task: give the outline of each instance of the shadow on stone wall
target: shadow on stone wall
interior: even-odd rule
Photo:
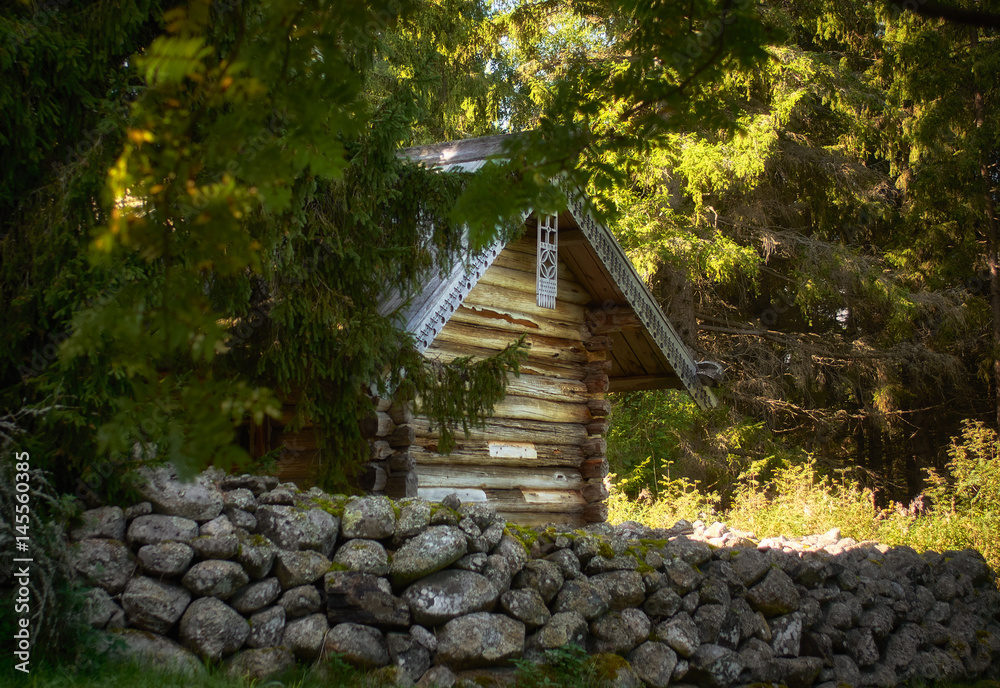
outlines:
[[[659,686],[690,684],[715,688],[762,682],[799,686],[892,686],[911,679],[969,679],[995,676],[1000,655],[999,597],[993,572],[976,551],[926,553],[839,538],[837,531],[796,541],[729,538],[724,546],[712,546],[685,521],[665,531],[634,524],[588,526],[581,530],[509,527],[486,503],[460,503],[453,496],[438,504],[412,499],[330,496],[315,488],[305,493],[269,477],[204,475],[194,483],[178,483],[167,469],[149,470],[141,504],[91,509],[72,533],[74,566],[91,584],[87,622],[124,640],[125,656],[191,671],[203,671],[200,659],[224,660],[231,673],[263,678],[302,660],[324,672],[324,658],[335,654],[361,668],[395,667],[385,671],[397,685],[445,686],[487,676],[500,680],[512,677],[511,659],[543,660],[545,651],[574,643],[592,652],[621,655],[614,684]]]

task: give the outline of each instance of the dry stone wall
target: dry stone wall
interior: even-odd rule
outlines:
[[[812,538],[755,542],[716,525],[680,523],[668,530],[654,530],[635,524],[589,526],[581,530],[521,529],[507,524],[485,503],[460,503],[453,495],[439,505],[416,499],[330,496],[315,488],[305,492],[267,477],[203,475],[194,483],[180,483],[165,468],[147,472],[142,504],[89,510],[72,533],[74,566],[90,583],[88,622],[124,642],[125,654],[156,664],[201,672],[204,660],[224,661],[232,673],[261,678],[303,661],[322,673],[333,655],[358,667],[380,670],[393,685],[444,686],[510,677],[512,659],[544,660],[546,651],[573,643],[608,658],[600,663],[614,684],[624,686],[698,685],[718,688],[764,682],[794,686],[892,686],[911,679],[964,679],[994,676],[1000,663],[1000,600],[993,572],[976,551],[925,553],[839,538],[837,531]]]

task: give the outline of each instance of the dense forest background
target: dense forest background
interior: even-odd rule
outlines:
[[[741,476],[812,459],[822,472],[850,469],[882,503],[912,499],[969,419],[995,426],[1000,418],[1000,276],[997,271],[998,94],[997,3],[698,0],[688,3],[450,0],[361,3],[131,0],[119,3],[61,1],[9,5],[0,18],[0,290],[6,320],[0,339],[0,404],[17,415],[24,445],[53,467],[65,492],[109,488],[116,473],[106,466],[151,447],[184,468],[246,462],[233,440],[237,426],[277,413],[277,399],[294,388],[305,401],[301,410],[327,428],[328,480],[337,481],[358,464],[357,420],[371,409],[359,383],[379,378],[432,400],[439,423],[453,427],[483,414],[502,391],[504,372],[516,367],[517,353],[451,370],[429,368],[416,357],[409,340],[374,308],[387,284],[404,292],[455,258],[467,225],[474,245],[510,231],[521,210],[555,208],[565,202],[549,181],[557,175],[588,190],[697,356],[726,364],[722,409],[704,415],[673,391],[636,393],[616,399],[613,462],[623,489],[634,496],[682,476],[728,496]],[[501,164],[470,178],[428,174],[395,158],[401,146],[510,131],[525,132]]]

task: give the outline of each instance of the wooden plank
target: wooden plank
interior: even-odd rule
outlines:
[[[613,346],[611,352],[612,361],[618,364],[621,370],[620,376],[629,377],[640,375],[645,375],[647,372],[640,359],[624,337],[624,333],[618,332],[612,334]],[[612,372],[613,377],[619,376]]]
[[[417,494],[420,498],[435,502],[439,502],[450,494],[456,494],[462,502],[484,502],[488,501],[486,493],[480,489],[457,489],[437,487],[433,488],[419,486]]]
[[[581,403],[589,403],[592,399],[585,383],[580,380],[538,375],[523,374],[518,377],[511,377],[507,384],[507,393],[550,401]]]
[[[645,331],[634,331],[630,332],[622,332],[622,336],[636,355],[643,367],[643,374],[663,374],[664,371],[673,372],[672,367],[658,348]]]
[[[481,283],[527,293],[531,297],[536,296],[536,273],[508,268],[494,264],[486,272],[480,280]],[[557,300],[585,306],[592,301],[592,297],[575,279],[557,279]]]
[[[512,333],[492,328],[475,326],[458,322],[449,322],[439,333],[432,346],[448,343],[458,347],[467,346],[493,349],[498,352],[513,343],[516,338]],[[587,353],[582,341],[552,337],[533,333],[527,335],[525,339],[529,357],[535,358],[548,362],[554,361],[583,364],[587,362]]]
[[[471,291],[463,303],[480,306],[495,307],[501,304],[512,313],[528,315],[550,319],[566,323],[584,323],[586,308],[582,305],[558,300],[554,309],[543,308],[537,305],[534,292],[529,293],[525,292],[480,282]]]
[[[490,327],[512,333],[512,339],[523,333],[538,333],[553,337],[577,341],[583,341],[589,334],[582,323],[567,323],[538,316],[512,312],[501,305],[477,306],[466,303],[461,306],[453,313],[449,322],[459,323],[479,327]]]
[[[417,473],[420,486],[430,488],[435,487],[493,489],[518,488],[523,490],[534,491],[538,490],[547,495],[551,492],[562,490],[583,490],[587,485],[578,470],[568,467],[540,467],[534,468],[518,466],[431,465],[418,463]]]
[[[532,280],[536,278],[537,260],[534,243],[530,253],[520,250],[505,250],[498,255],[491,267],[495,266],[523,273],[530,275]],[[557,279],[573,282],[582,287],[579,279],[564,261],[560,259],[557,263]]]
[[[560,251],[560,255],[572,272],[580,278],[581,283],[591,295],[597,304],[602,304],[610,302],[617,303],[621,302],[623,296],[612,278],[604,268],[588,243],[567,245],[566,250]]]
[[[537,445],[565,445],[578,446],[587,440],[587,433],[583,425],[572,423],[555,423],[495,418],[488,421],[483,428],[471,428],[468,438],[463,438],[461,430],[457,433],[457,441],[521,441],[534,443],[539,452],[543,450]],[[425,417],[417,415],[409,426],[415,429],[417,437],[438,437],[438,430],[431,431],[429,420]]]
[[[611,378],[608,391],[613,392],[624,392],[659,389],[679,389],[683,388],[683,384],[677,376],[649,375],[630,376],[632,377]]]
[[[583,380],[584,372],[581,364],[555,359],[544,359],[530,356],[520,363],[520,373]],[[498,351],[492,348],[475,346],[469,344],[459,345],[438,340],[426,350],[425,355],[446,364],[458,357],[470,356],[485,358],[496,355]]]
[[[588,423],[593,419],[586,405],[582,403],[562,403],[541,400],[508,393],[505,399],[494,406],[493,416],[497,418],[543,421],[550,421],[558,423]]]
[[[498,511],[533,511],[543,513],[553,513],[580,512],[585,508],[587,503],[579,491],[560,490],[556,491],[538,490],[504,489],[485,489],[485,494]]]
[[[449,454],[438,454],[437,438],[417,437],[415,445],[410,447],[409,454],[415,461],[417,465],[432,465],[455,466],[469,465],[480,466],[519,466],[536,467],[541,466],[562,467],[578,467],[586,458],[579,447],[570,445],[534,445],[537,454],[535,458],[508,456],[496,456],[489,453],[488,443],[481,441],[459,441],[454,450]]]

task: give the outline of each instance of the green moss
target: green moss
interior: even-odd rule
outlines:
[[[627,660],[617,654],[603,653],[594,656],[590,659],[590,663],[598,679],[604,681],[612,681],[618,676],[621,671],[631,669],[631,666]]]
[[[640,544],[647,548],[659,549],[664,547],[668,545],[669,541],[665,539],[639,539]]]
[[[272,544],[268,538],[260,534],[254,534],[247,537],[244,541],[248,545],[258,547],[265,547],[269,544]]]
[[[526,527],[508,523],[505,529],[505,533],[522,544],[524,546],[526,553],[530,554],[531,547],[538,541],[539,537],[538,533],[533,529]]]
[[[401,507],[394,501],[391,501],[393,511],[395,518],[397,521],[400,519],[402,511]]]
[[[604,538],[599,538],[599,542],[598,551],[599,555],[607,559],[611,559],[615,557],[615,554],[613,549],[607,542]]]
[[[345,565],[340,563],[332,562],[328,568],[326,572],[337,572],[348,571],[351,569]]]
[[[346,497],[333,497],[328,499],[321,497],[313,497],[310,501],[323,510],[340,519],[344,516],[344,507],[346,503]]]

